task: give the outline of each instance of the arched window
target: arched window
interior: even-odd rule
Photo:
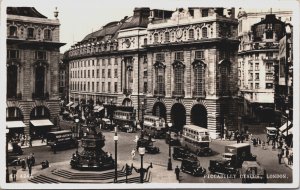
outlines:
[[[194,39],[194,29],[189,29],[189,39]]]
[[[9,29],[9,36],[12,37],[16,37],[17,35],[17,27],[15,26],[10,26]]]
[[[30,38],[34,38],[34,28],[28,28],[27,31],[27,37]]]
[[[182,62],[178,61],[176,61],[173,63],[174,75],[174,89],[173,96],[176,96],[183,97],[185,93],[184,90],[184,70],[185,66]]]
[[[15,65],[10,65],[9,67],[8,65],[7,72],[7,98],[16,98],[17,96],[17,84],[18,74],[17,70],[18,72],[18,67]]]
[[[156,61],[156,63],[154,65],[155,70],[156,86],[154,91],[154,95],[159,96],[165,96],[165,68],[166,66],[162,63],[158,61]]]
[[[194,63],[193,61],[194,75],[194,87],[193,96],[200,97],[204,97],[205,95],[205,66],[204,62],[200,61],[195,61]]]
[[[207,27],[203,27],[205,28],[202,28],[202,38],[207,38],[208,36],[207,31]]]
[[[229,61],[225,60],[223,60],[219,65],[219,71],[220,77],[219,84],[220,82],[219,88],[220,94],[221,96],[225,95],[229,95],[230,91],[229,86],[230,67],[231,63]]]
[[[169,32],[165,32],[165,42],[169,42],[170,40],[170,36]]]
[[[144,45],[147,45],[147,38],[144,38]]]
[[[43,66],[37,66],[35,70],[35,97],[38,98],[44,97],[45,78],[45,67]]]
[[[154,36],[154,43],[158,43],[158,33],[155,33]]]
[[[44,32],[44,39],[47,40],[51,40],[51,30],[49,29],[45,29]]]

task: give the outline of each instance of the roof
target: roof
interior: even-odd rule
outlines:
[[[43,18],[47,18],[47,17],[38,12],[34,7],[7,7],[7,14],[12,15],[25,16],[30,17]]]
[[[185,125],[184,128],[186,128],[198,131],[199,132],[208,132],[209,130],[205,128],[195,125]]]
[[[121,26],[121,30],[124,29],[126,29],[138,27],[142,27],[146,28],[149,22],[148,16],[149,18],[150,14],[150,8],[135,8],[134,10],[134,14],[130,19],[126,20],[122,27]]]
[[[152,115],[144,115],[144,118],[159,119],[163,119],[164,118]]]
[[[273,127],[266,127],[267,130],[277,130],[277,128]]]
[[[235,144],[227,145],[227,146],[239,148],[242,147],[250,146],[249,143],[239,143]]]
[[[48,133],[55,134],[60,134],[69,133],[72,131],[70,130],[61,130],[63,131],[58,131],[50,132]]]

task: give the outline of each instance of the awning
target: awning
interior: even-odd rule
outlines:
[[[105,108],[102,106],[95,106],[93,111],[95,112],[99,112]]]
[[[292,127],[288,129],[288,135],[293,134],[293,128]],[[282,135],[286,136],[286,129],[285,132],[282,132]]]
[[[70,107],[75,108],[78,106],[78,103],[75,103]]]
[[[279,131],[283,132],[284,131],[286,130],[287,124],[287,123],[284,123],[279,129]],[[289,120],[288,123],[288,127],[290,127],[291,123]]]
[[[44,120],[30,120],[31,124],[34,126],[50,126],[54,125],[51,121],[47,119],[42,119]]]
[[[74,102],[69,102],[66,106],[68,107],[72,105],[73,103]]]
[[[21,121],[6,121],[6,128],[10,129],[11,128],[23,128],[27,126]]]

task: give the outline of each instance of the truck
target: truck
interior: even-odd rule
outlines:
[[[233,144],[225,146],[225,153],[222,154],[222,158],[218,160],[210,160],[210,162],[209,171],[213,173],[233,174],[238,175],[238,168],[241,168],[243,162],[246,161],[256,161],[256,156],[251,154],[251,149],[249,144],[245,143],[236,143],[238,144]]]
[[[78,142],[76,138],[73,138],[73,134],[71,130],[64,130],[60,131],[50,132],[47,134],[47,145],[51,147],[51,149],[56,148],[54,149],[58,148],[62,149],[67,148],[77,148],[78,146]]]
[[[256,156],[251,154],[251,149],[250,144],[246,143],[236,143],[238,144],[234,144],[225,146],[225,153],[223,153],[223,159],[226,160],[230,161],[231,165],[236,167],[239,168],[242,166],[243,161],[256,161]]]

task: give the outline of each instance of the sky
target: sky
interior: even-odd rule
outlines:
[[[248,10],[256,10],[260,12],[262,10],[270,10],[270,4],[272,4],[274,11],[286,6],[286,3],[283,6],[277,3],[273,4],[268,0],[269,4],[264,4],[260,1],[258,9],[255,0],[247,1],[239,1],[227,0],[222,1],[212,0],[209,1],[199,0],[127,0],[51,0],[2,0],[5,6],[33,6],[42,14],[51,19],[54,19],[54,12],[56,6],[59,12],[60,28],[60,41],[68,44],[60,48],[61,54],[70,48],[70,46],[83,39],[88,34],[101,28],[101,27],[109,22],[120,20],[126,16],[132,16],[135,7],[146,7],[169,10],[174,10],[178,7],[189,7],[198,6],[202,7],[209,6],[218,6],[231,7],[233,4],[236,8],[236,12],[238,12],[238,7],[244,7]]]

